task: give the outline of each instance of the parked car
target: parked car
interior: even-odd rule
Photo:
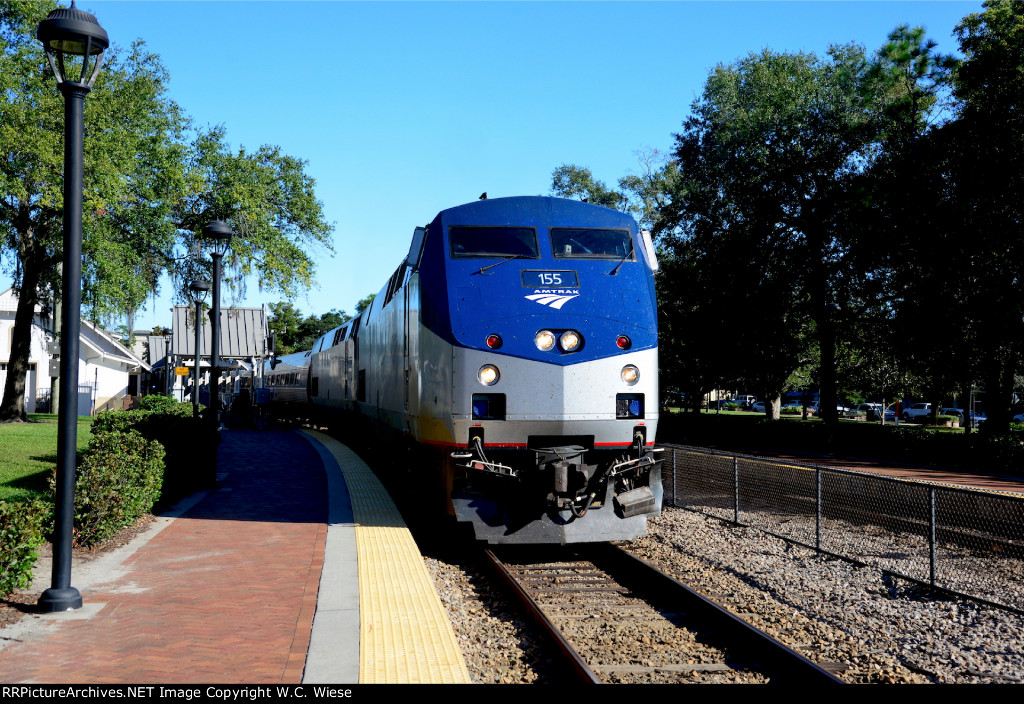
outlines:
[[[879,417],[882,412],[882,404],[873,402],[867,402],[854,405],[850,410],[847,415],[853,417],[864,415],[871,421],[878,421]],[[885,421],[896,421],[896,416],[895,410],[891,407],[887,407],[884,412]]]
[[[790,401],[782,406],[781,413],[785,415],[801,415],[803,411],[803,404],[797,401]],[[809,404],[807,408],[808,414],[813,415],[815,412],[815,407]]]
[[[930,415],[932,406],[931,403],[922,402],[920,403],[915,403],[905,407],[901,415],[906,422],[912,418]]]
[[[963,409],[952,407],[947,408],[942,408],[938,411],[940,415],[948,415],[957,417],[960,424],[964,425],[965,412]],[[979,425],[987,419],[987,416],[971,411],[971,417],[975,426]]]
[[[846,415],[850,417],[855,417],[861,415],[866,415],[869,419],[873,418],[877,420],[881,412],[881,403],[869,403],[856,404],[847,411]]]
[[[845,414],[849,409],[841,404],[837,404],[836,408],[839,415]],[[820,414],[820,409],[818,404],[808,404],[808,409],[812,411],[816,414]]]
[[[752,407],[752,411],[760,413],[766,413],[766,406],[765,402],[758,401],[753,403]]]

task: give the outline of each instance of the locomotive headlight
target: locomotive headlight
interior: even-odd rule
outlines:
[[[639,379],[639,371],[637,367],[631,364],[623,367],[621,371],[621,377],[623,381],[630,385],[635,385]]]
[[[582,341],[582,338],[579,333],[571,330],[562,333],[559,339],[559,342],[562,349],[567,352],[572,352],[579,348]]]
[[[535,334],[535,343],[538,349],[542,351],[548,351],[554,347],[556,340],[555,335],[550,331],[546,330],[542,330]]]
[[[481,367],[478,372],[478,381],[485,386],[492,386],[497,383],[500,378],[500,373],[497,367],[493,365],[488,364]]]

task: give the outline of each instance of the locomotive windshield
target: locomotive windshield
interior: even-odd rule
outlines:
[[[539,251],[536,230],[530,227],[500,227],[452,226],[449,230],[450,249],[452,258],[539,258]]]
[[[629,230],[576,228],[551,228],[550,232],[554,257],[559,258],[590,259],[634,259],[631,235]]]

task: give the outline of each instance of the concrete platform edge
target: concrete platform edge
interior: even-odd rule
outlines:
[[[344,476],[335,458],[320,441],[301,430],[299,434],[309,442],[321,457],[327,478],[328,496],[328,525],[323,567],[317,597],[317,602],[302,683],[319,683],[357,684],[359,679],[360,630],[358,564],[351,502]]]

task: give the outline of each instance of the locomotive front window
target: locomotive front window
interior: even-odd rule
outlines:
[[[450,250],[452,258],[539,258],[539,251],[536,229],[526,227],[451,226],[449,230]]]
[[[577,228],[550,228],[553,253],[556,258],[634,260],[635,256],[632,244],[632,238],[629,230]]]

